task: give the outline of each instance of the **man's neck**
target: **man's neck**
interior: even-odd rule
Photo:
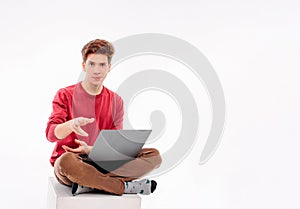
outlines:
[[[103,85],[102,84],[95,86],[97,85],[91,85],[87,83],[84,81],[83,80],[81,84],[83,88],[88,94],[92,95],[96,95],[100,94],[103,88]]]

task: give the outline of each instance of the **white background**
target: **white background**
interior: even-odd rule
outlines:
[[[221,143],[214,156],[204,166],[198,163],[210,122],[208,99],[199,83],[199,95],[192,90],[199,105],[199,115],[201,123],[199,138],[192,151],[182,163],[167,173],[156,178],[159,183],[157,191],[152,195],[143,198],[142,208],[300,208],[299,134],[300,102],[298,91],[300,43],[300,2],[295,0],[252,0],[242,1],[234,0],[192,1],[166,0],[138,1],[101,1],[31,0],[15,1],[1,0],[0,5],[0,17],[1,37],[0,41],[1,141],[0,208],[37,209],[46,208],[47,180],[48,176],[53,176],[49,160],[54,145],[46,140],[45,135],[46,122],[51,111],[51,101],[59,88],[76,83],[80,72],[81,59],[80,50],[85,43],[96,38],[103,38],[112,41],[134,34],[150,32],[168,34],[185,40],[197,47],[210,61],[218,75],[224,89],[226,100],[226,127]],[[123,79],[117,70],[122,70],[122,65],[108,76],[107,87],[114,89],[114,83]],[[157,147],[162,149],[170,143],[158,142]],[[161,103],[162,107],[170,101],[166,99]],[[189,79],[188,75],[182,75],[181,80]],[[150,66],[139,66],[142,71]],[[123,69],[129,70],[124,64]]]

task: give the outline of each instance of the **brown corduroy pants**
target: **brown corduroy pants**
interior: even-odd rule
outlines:
[[[113,194],[120,195],[124,194],[124,181],[131,181],[140,178],[154,169],[159,167],[162,161],[160,156],[159,151],[153,148],[145,148],[138,154],[137,158],[125,164],[113,171],[109,173],[104,174],[88,163],[84,162],[84,160],[77,154],[67,152],[60,156],[56,161],[54,165],[54,173],[58,181],[62,184],[69,186],[71,186],[73,182],[83,186],[89,187],[105,191]]]

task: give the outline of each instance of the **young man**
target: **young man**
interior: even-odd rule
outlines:
[[[83,47],[82,52],[83,61],[82,64],[83,71],[86,73],[83,81],[71,86],[60,89],[56,94],[52,103],[53,109],[48,121],[46,131],[46,137],[51,142],[57,142],[49,162],[54,166],[54,173],[57,179],[60,183],[68,186],[72,186],[72,191],[73,195],[94,190],[100,190],[118,195],[125,193],[135,193],[150,194],[156,189],[156,182],[152,180],[144,179],[137,181],[131,181],[140,178],[152,170],[160,166],[161,162],[161,158],[158,151],[152,148],[143,148],[136,159],[129,162],[109,173],[105,173],[98,170],[93,166],[85,161],[82,156],[89,153],[99,133],[103,129],[123,129],[123,101],[120,96],[103,86],[103,82],[110,70],[111,66],[111,61],[114,51],[112,44],[104,40],[96,39],[88,43]]]

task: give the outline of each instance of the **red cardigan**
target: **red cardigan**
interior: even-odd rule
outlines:
[[[112,91],[103,86],[103,88],[100,94],[95,96],[90,95],[85,91],[80,83],[60,89],[56,94],[52,103],[53,109],[48,121],[46,131],[46,137],[51,142],[57,142],[51,157],[50,162],[53,167],[55,160],[65,152],[61,145],[66,145],[73,148],[79,147],[74,141],[74,139],[84,140],[88,145],[92,146],[94,143],[99,133],[103,129],[123,129],[123,116],[124,112],[123,107],[123,101],[121,97]],[[72,133],[63,140],[59,140],[54,134],[54,130],[57,125],[77,117],[95,118],[95,122],[81,127],[84,130],[90,135],[88,137],[78,136],[74,133]]]

